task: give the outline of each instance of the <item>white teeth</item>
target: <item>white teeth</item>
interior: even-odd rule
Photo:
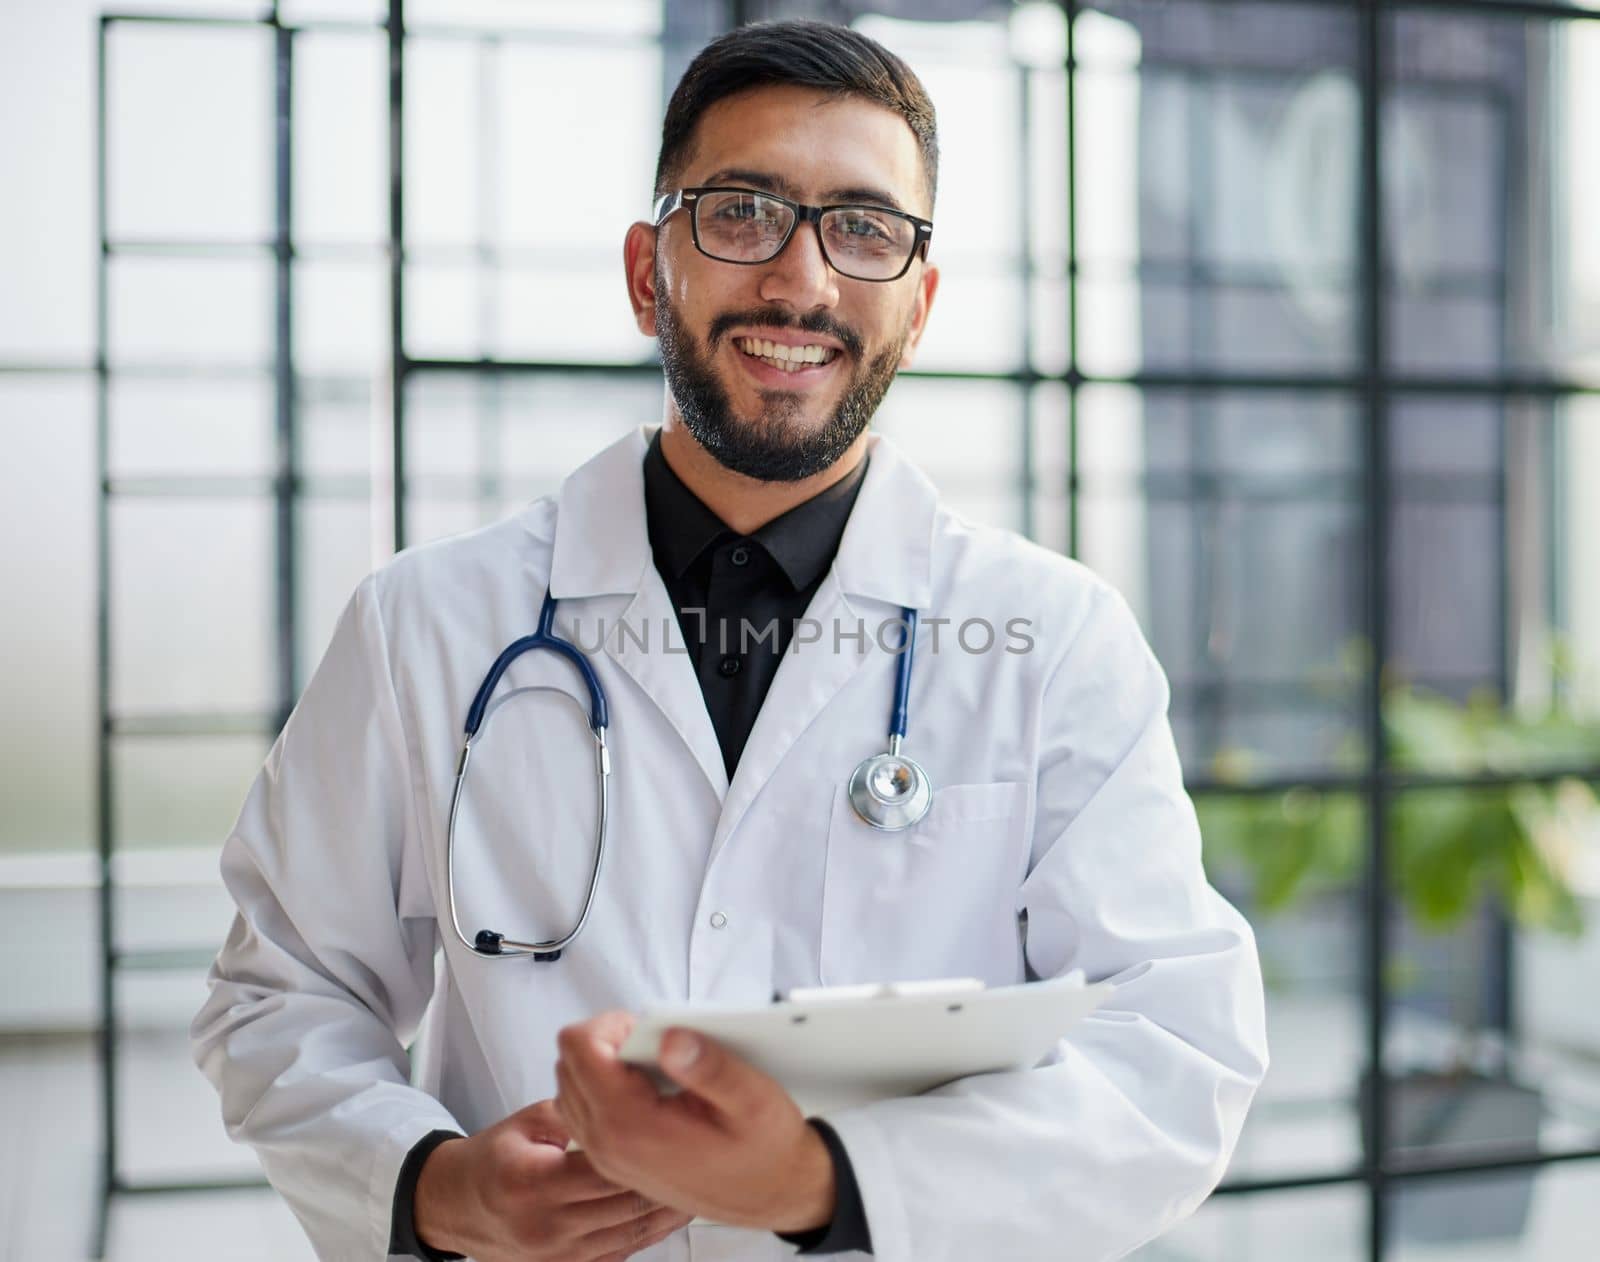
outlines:
[[[832,348],[816,345],[793,347],[758,338],[744,337],[735,340],[745,353],[762,358],[788,371],[805,364],[826,362],[834,356]]]

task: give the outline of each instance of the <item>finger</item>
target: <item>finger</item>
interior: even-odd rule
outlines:
[[[573,1033],[563,1030],[560,1058],[557,1063],[558,1082],[574,1094],[580,1121],[591,1125],[604,1115],[620,1112],[632,1119],[648,1116],[658,1099],[654,1086],[642,1072],[618,1059],[613,1047],[584,1033]],[[567,1077],[560,1077],[564,1068]]]
[[[568,1153],[557,1170],[549,1176],[549,1186],[560,1201],[579,1202],[612,1196],[628,1190],[608,1179],[596,1169],[587,1154],[580,1151]]]
[[[631,1248],[602,1255],[596,1262],[621,1262],[666,1239],[691,1221],[690,1216],[684,1215],[681,1222],[674,1225],[668,1225],[642,1241],[638,1245]]]
[[[567,1052],[569,1043],[597,1044],[609,1049],[613,1054],[619,1049],[636,1023],[637,1017],[623,1010],[610,1010],[596,1016],[563,1028],[558,1035],[558,1049],[563,1055]]]
[[[689,1217],[677,1210],[663,1207],[636,1219],[583,1236],[579,1242],[583,1255],[626,1257],[678,1230],[689,1222]]]
[[[627,1031],[632,1028],[633,1018],[625,1012],[612,1012],[562,1029],[558,1036],[558,1058],[587,1083],[609,1071],[622,1066],[616,1052]]]
[[[586,1023],[590,1036],[614,1053],[619,1050],[635,1026],[637,1019],[633,1014],[622,1010],[612,1010],[598,1015]]]
[[[625,1190],[605,1197],[577,1203],[569,1210],[567,1218],[579,1235],[588,1235],[650,1216],[665,1207],[636,1191]]]
[[[714,1106],[719,1112],[748,1119],[781,1088],[773,1079],[757,1070],[712,1039],[681,1028],[673,1028],[663,1035],[660,1054],[661,1068],[673,1081]]]
[[[586,1046],[582,1046],[583,1036],[568,1036],[563,1031],[563,1038],[556,1066],[558,1092],[557,1096],[563,1116],[567,1117],[581,1136],[581,1126],[592,1110],[593,1104],[588,1087],[591,1074],[592,1054]]]
[[[557,1101],[558,1110],[572,1134],[581,1141],[591,1134],[591,1122],[592,1112],[590,1102],[575,1073],[565,1061],[558,1061],[555,1070],[558,1090]]]
[[[563,1101],[561,1088],[562,1078],[562,1070],[558,1061],[555,1073],[557,1085],[557,1094],[554,1099],[555,1109],[562,1123],[575,1139],[579,1137],[577,1123],[571,1097]]]
[[[564,1147],[573,1139],[570,1128],[560,1114],[554,1099],[545,1099],[529,1105],[512,1115],[514,1122],[528,1138]]]

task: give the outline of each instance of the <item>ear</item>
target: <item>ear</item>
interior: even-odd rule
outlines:
[[[638,221],[629,226],[624,243],[624,264],[629,297],[637,326],[642,334],[649,337],[656,337],[656,297],[654,281],[654,270],[657,230],[648,222]]]
[[[917,282],[917,294],[910,322],[908,335],[899,366],[900,370],[912,366],[915,351],[925,329],[929,313],[938,287],[939,273],[937,267],[925,265]]]

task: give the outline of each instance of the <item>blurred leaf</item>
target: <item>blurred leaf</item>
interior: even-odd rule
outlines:
[[[1306,788],[1297,788],[1280,795],[1208,794],[1197,799],[1196,806],[1211,862],[1233,862],[1248,869],[1254,881],[1254,897],[1260,909],[1269,914],[1287,908],[1310,889],[1346,887],[1360,872],[1362,844],[1360,803],[1350,794],[1328,795]]]
[[[1419,926],[1441,934],[1460,924],[1486,898],[1496,898],[1524,928],[1574,935],[1584,930],[1583,908],[1570,883],[1586,834],[1600,827],[1600,803],[1591,789],[1577,780],[1554,786],[1419,789],[1400,793],[1392,804],[1389,881],[1396,895]],[[1217,793],[1197,801],[1209,863],[1241,867],[1249,874],[1260,911],[1282,913],[1314,890],[1344,887],[1359,877],[1364,859],[1364,804],[1358,796],[1297,788],[1280,795]],[[1470,775],[1545,766],[1600,764],[1600,726],[1555,709],[1539,716],[1507,712],[1491,691],[1476,692],[1465,705],[1416,687],[1395,687],[1385,694],[1384,725],[1392,763],[1398,768]],[[1254,751],[1227,748],[1213,759],[1218,780],[1246,783],[1266,760]],[[1353,740],[1340,750],[1359,763],[1360,745]]]
[[[1447,700],[1403,688],[1390,694],[1385,706],[1384,721],[1391,759],[1397,767],[1404,769],[1427,768],[1440,771],[1463,772],[1474,770],[1482,762],[1471,716]]]

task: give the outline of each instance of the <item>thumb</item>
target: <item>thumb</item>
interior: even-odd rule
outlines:
[[[761,1097],[765,1076],[712,1040],[689,1030],[674,1028],[663,1034],[659,1058],[661,1069],[677,1084],[705,1100],[721,1111],[741,1116]]]
[[[572,1140],[572,1134],[559,1113],[554,1099],[546,1099],[527,1106],[511,1115],[510,1119],[525,1137],[541,1142],[564,1147]]]

